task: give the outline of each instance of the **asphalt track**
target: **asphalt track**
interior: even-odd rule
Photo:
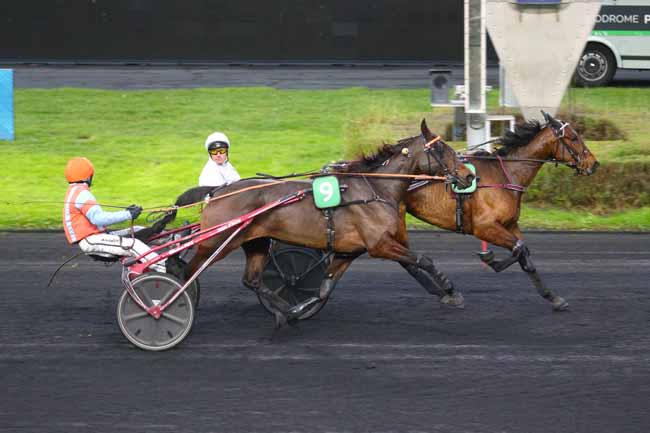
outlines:
[[[262,86],[286,89],[335,89],[351,87],[366,87],[371,89],[430,88],[429,69],[434,68],[451,70],[451,84],[463,84],[463,67],[456,65],[385,65],[360,65],[251,65],[211,66],[149,66],[133,65],[129,66],[67,65],[1,65],[15,70],[15,88],[52,88],[67,87],[136,90],[171,89],[210,87],[251,87]],[[622,70],[616,72],[612,85],[619,87],[647,87],[650,83],[650,71]],[[487,85],[498,86],[498,68],[487,67]]]
[[[498,275],[482,267],[473,254],[480,246],[475,238],[440,232],[412,232],[411,239],[415,250],[428,252],[465,295],[467,306],[464,310],[441,307],[396,264],[362,257],[352,265],[322,313],[296,327],[273,331],[271,318],[258,304],[254,295],[240,284],[244,256],[238,251],[202,275],[203,300],[193,331],[179,347],[163,353],[147,353],[131,346],[119,332],[114,312],[120,292],[118,266],[107,267],[84,258],[60,273],[51,289],[44,288],[51,271],[76,249],[67,245],[61,233],[0,233],[0,318],[0,432],[474,432],[479,433],[648,432],[650,418],[650,234],[534,233],[526,237],[542,277],[571,303],[571,312],[555,313],[534,292],[526,276],[514,267]]]

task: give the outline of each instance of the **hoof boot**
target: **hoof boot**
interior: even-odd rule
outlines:
[[[440,298],[440,304],[452,306],[458,308],[464,308],[465,304],[464,303],[464,299],[463,295],[459,292],[456,291],[451,294],[447,294]]]
[[[288,311],[288,315],[290,319],[298,319],[302,314],[313,306],[321,302],[320,298],[316,297],[311,298],[302,302],[293,307]]]
[[[563,298],[558,296],[554,298],[551,302],[552,302],[553,310],[556,311],[568,311],[569,307],[569,303]]]

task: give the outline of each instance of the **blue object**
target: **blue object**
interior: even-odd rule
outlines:
[[[14,140],[14,118],[13,95],[13,70],[9,69],[0,69],[0,140]]]

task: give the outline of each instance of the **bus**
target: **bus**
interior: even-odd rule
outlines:
[[[575,79],[576,85],[588,87],[607,85],[612,79],[618,69],[650,69],[650,1],[644,0],[604,0],[596,20],[595,26],[590,36],[576,68]]]

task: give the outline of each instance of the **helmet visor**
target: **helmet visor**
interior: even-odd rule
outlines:
[[[211,155],[222,155],[227,154],[228,150],[229,149],[225,148],[221,147],[223,148],[212,148],[208,150],[208,153]]]

